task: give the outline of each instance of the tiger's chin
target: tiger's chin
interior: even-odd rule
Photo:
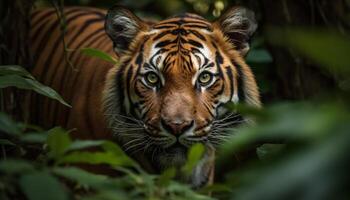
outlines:
[[[162,150],[164,151],[159,153],[157,161],[159,163],[161,170],[163,170],[172,167],[178,168],[182,166],[186,163],[187,159],[187,157],[188,147],[187,147],[183,145],[178,142],[176,142],[176,143]]]
[[[158,172],[161,172],[167,169],[171,168],[175,168],[179,172],[176,177],[176,179],[185,182],[189,183],[193,188],[199,188],[207,184],[208,184],[210,178],[210,174],[213,164],[214,158],[212,158],[210,153],[207,151],[194,169],[191,175],[187,176],[181,173],[181,168],[186,164],[188,151],[190,147],[186,145],[181,144],[180,142],[176,142],[176,143],[170,146],[159,151],[157,155],[152,155],[149,159]]]

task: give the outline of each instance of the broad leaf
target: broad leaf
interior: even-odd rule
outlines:
[[[101,146],[101,145],[105,143],[105,141],[100,140],[96,141],[88,140],[75,140],[77,141],[73,141],[67,149],[67,151],[75,150],[79,150],[88,148]]]
[[[81,51],[81,52],[86,55],[99,58],[108,62],[115,64],[117,63],[116,59],[111,56],[108,54],[100,50],[92,48],[83,48],[79,50]]]
[[[15,65],[3,65],[5,66],[0,66],[0,76],[5,75],[17,75],[25,77],[31,79],[35,80],[35,78],[26,70],[23,67]]]
[[[68,197],[67,192],[61,183],[53,176],[47,172],[43,171],[44,172],[37,172],[29,174],[23,175],[19,180],[19,184],[21,189],[27,197],[30,200],[68,200]]]
[[[187,174],[190,174],[202,157],[204,153],[205,149],[203,144],[202,144],[199,143],[192,146],[189,151],[187,160],[186,164],[182,167],[182,171]]]
[[[92,173],[85,171],[79,168],[73,167],[66,167],[64,168],[60,167],[57,167],[52,169],[52,171],[56,174],[60,176],[68,179],[78,183],[82,185],[94,186],[98,186],[102,185],[108,181],[108,177],[103,175],[92,174]]]
[[[168,186],[171,180],[175,177],[176,173],[176,169],[174,168],[171,168],[167,169],[159,176],[158,181],[158,185],[164,187]]]
[[[59,127],[57,127],[48,131],[47,146],[48,144],[49,150],[49,155],[57,159],[63,155],[67,150],[72,141],[71,140],[68,132]]]
[[[3,75],[5,76],[0,76],[0,88],[12,87],[16,87],[20,89],[34,90],[36,92],[50,98],[57,100],[61,103],[69,107],[71,107],[68,103],[63,100],[63,99],[56,91],[49,87],[44,85],[37,81],[32,79],[21,77],[23,76],[15,75]]]
[[[138,169],[140,169],[139,165],[132,159],[127,155],[125,153],[116,143],[110,141],[106,141],[102,146],[105,151],[113,153],[113,154],[124,162],[123,166],[129,166],[134,167]]]
[[[26,161],[22,160],[13,160],[7,159],[9,160],[4,160],[0,161],[0,171],[7,174],[24,173],[34,170],[34,168],[32,164]]]
[[[19,129],[18,124],[11,119],[7,114],[0,112],[0,131],[7,133],[11,135],[17,135],[17,136],[21,134],[21,130]]]
[[[46,132],[38,133],[40,132],[36,133],[35,132],[33,133],[27,133],[23,134],[20,138],[21,141],[28,143],[45,143],[46,140],[47,142],[48,133]]]
[[[259,146],[256,151],[258,156],[260,160],[265,160],[273,158],[275,156],[283,150],[284,147],[285,149],[285,144],[264,144],[260,146]]]
[[[128,166],[130,165],[129,160],[124,157],[117,157],[114,153],[110,152],[71,152],[73,153],[69,153],[58,160],[58,164],[69,163],[76,163],[97,164],[107,164],[111,166]]]

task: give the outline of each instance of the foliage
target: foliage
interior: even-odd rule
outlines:
[[[9,66],[1,66],[0,77],[0,90],[1,88],[12,87],[16,87],[20,89],[34,90],[34,91],[38,93],[46,96],[53,99],[57,100],[61,103],[65,105],[70,107],[69,104],[64,101],[61,96],[57,94],[58,93],[49,87],[43,85],[39,82],[35,80],[33,76],[23,68],[19,66],[11,65],[7,65]]]
[[[189,185],[177,183],[171,179],[176,175],[170,170],[166,171],[161,175],[154,175],[144,172],[137,163],[130,158],[114,143],[110,141],[90,141],[86,140],[82,141],[77,140],[72,141],[68,132],[60,128],[56,127],[46,132],[41,133],[41,137],[45,138],[45,151],[34,160],[31,159],[27,160],[22,157],[5,159],[0,161],[1,185],[0,192],[2,199],[21,198],[18,194],[22,194],[31,200],[42,199],[65,200],[74,197],[78,199],[162,199],[166,197],[172,199],[212,199],[208,197],[198,194],[191,190]],[[26,144],[41,143],[36,140],[23,139],[32,134],[21,131],[20,125],[10,119],[5,115],[1,115],[0,120],[10,128],[5,132],[11,139],[1,142],[2,145],[14,145],[28,150],[31,148]],[[100,164],[104,164],[108,166],[121,174],[118,178],[114,178],[103,175],[94,174],[72,165],[77,163]],[[187,170],[191,171],[195,165],[196,160],[202,155],[202,146],[195,145],[189,156],[195,158],[185,165]],[[73,190],[68,189],[69,184],[74,185]],[[90,149],[100,147],[95,151]]]

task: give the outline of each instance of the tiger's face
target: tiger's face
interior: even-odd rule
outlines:
[[[216,145],[227,137],[226,129],[242,123],[245,118],[237,113],[228,112],[223,105],[229,102],[241,102],[256,106],[260,105],[257,87],[253,76],[249,68],[244,62],[243,57],[249,49],[248,40],[256,28],[253,14],[245,9],[239,8],[231,9],[218,20],[212,23],[197,15],[189,14],[174,17],[155,23],[145,22],[138,18],[129,11],[120,7],[114,7],[108,12],[106,20],[106,31],[114,43],[115,51],[119,56],[120,64],[112,70],[108,75],[104,99],[107,117],[119,141],[126,151],[141,152],[155,168],[163,169],[172,166],[180,166],[185,162],[187,149],[193,144],[199,142],[205,144],[207,148],[207,157],[212,154]]]

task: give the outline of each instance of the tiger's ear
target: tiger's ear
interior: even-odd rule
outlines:
[[[148,28],[148,25],[130,11],[122,6],[115,6],[108,10],[105,21],[105,28],[106,32],[113,42],[114,46],[114,51],[118,54],[123,53],[128,49],[130,44],[135,37],[140,31]]]
[[[257,24],[255,18],[254,12],[245,8],[241,7],[233,7],[227,11],[216,21],[215,21],[222,31],[230,41],[232,43],[235,45],[236,50],[238,50],[242,56],[245,56],[249,50],[249,41],[251,37],[257,28]]]

